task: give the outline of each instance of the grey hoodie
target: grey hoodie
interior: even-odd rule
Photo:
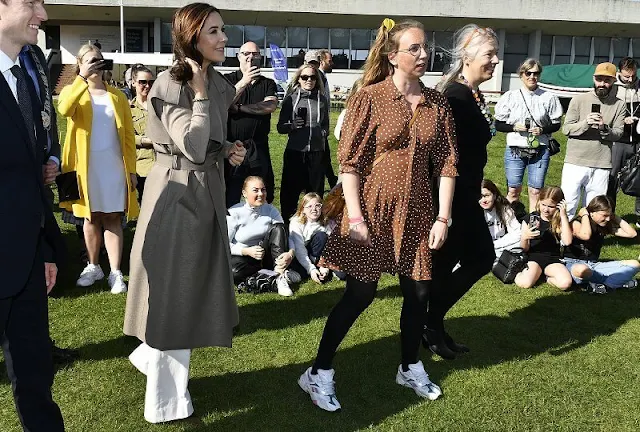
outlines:
[[[282,104],[277,129],[279,133],[289,135],[287,146],[287,150],[304,151],[320,151],[324,150],[329,127],[329,109],[328,102],[325,97],[316,90],[308,91],[298,88],[294,92],[286,97]],[[307,110],[304,127],[297,129],[293,129],[292,122],[300,107],[305,107]]]

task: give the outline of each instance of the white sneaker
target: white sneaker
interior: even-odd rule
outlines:
[[[631,280],[625,283],[621,286],[621,288],[628,289],[634,289],[638,287],[638,281],[635,279],[631,279]]]
[[[341,409],[341,405],[336,398],[335,391],[335,387],[333,379],[335,371],[333,369],[329,370],[318,370],[316,375],[311,374],[311,366],[299,378],[298,383],[302,390],[309,394],[313,403],[321,409],[331,412]]]
[[[78,286],[87,287],[93,285],[95,282],[104,278],[104,274],[100,266],[100,265],[91,264],[89,263],[83,270],[76,283]]]
[[[402,366],[399,366],[396,378],[396,383],[403,386],[412,388],[418,396],[431,400],[435,400],[443,394],[439,386],[430,381],[429,377],[425,370],[421,361],[418,361],[417,363],[409,365],[409,370],[405,372],[402,370]]]
[[[285,270],[283,274],[288,283],[297,283],[301,282],[302,278],[300,274],[297,272],[293,270],[287,269],[289,270]]]
[[[126,293],[127,291],[127,287],[124,281],[123,273],[119,270],[111,272],[108,278],[108,282],[111,289],[111,293],[115,294]]]
[[[293,292],[290,287],[284,275],[281,275],[277,277],[276,282],[277,291],[279,295],[288,297],[289,296],[293,296]]]

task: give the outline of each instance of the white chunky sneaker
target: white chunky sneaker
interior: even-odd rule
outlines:
[[[294,294],[289,285],[284,275],[281,275],[277,277],[276,282],[277,291],[279,295],[287,297],[292,296]]]
[[[321,409],[331,412],[341,409],[341,406],[336,397],[335,392],[335,387],[333,379],[335,371],[333,369],[329,370],[318,370],[316,375],[311,374],[311,366],[299,378],[298,383],[301,388],[310,395],[312,402]]]
[[[93,285],[95,282],[104,278],[104,274],[100,266],[101,265],[89,264],[83,269],[76,283],[78,286],[87,287]]]
[[[409,370],[405,372],[402,370],[402,366],[399,366],[396,378],[396,383],[403,386],[412,388],[418,396],[431,400],[435,400],[443,394],[439,386],[430,381],[429,377],[425,370],[421,361],[418,361],[417,363],[409,365]]]
[[[117,270],[111,272],[108,278],[108,282],[111,289],[111,293],[115,294],[126,293],[127,291],[127,287],[124,281],[123,275],[121,271]]]
[[[283,274],[286,279],[288,283],[297,283],[301,282],[302,278],[300,274],[297,272],[293,270],[287,269],[289,270],[285,270]]]

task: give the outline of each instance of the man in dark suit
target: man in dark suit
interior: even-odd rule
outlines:
[[[26,2],[19,0],[0,0],[0,128],[2,132],[3,156],[0,160],[0,194],[12,198],[0,204],[0,271],[4,276],[0,288],[0,337],[9,379],[11,380],[15,403],[23,429],[27,431],[64,431],[64,426],[60,410],[52,399],[51,390],[54,376],[48,327],[48,311],[47,294],[55,285],[57,273],[55,250],[60,241],[60,232],[46,197],[43,176],[43,166],[47,144],[47,134],[43,124],[44,119],[35,87],[17,58],[24,45],[37,43],[39,25],[48,18],[41,0]]]

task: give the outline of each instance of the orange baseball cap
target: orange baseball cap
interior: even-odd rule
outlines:
[[[606,76],[616,78],[616,74],[617,70],[616,66],[613,63],[607,62],[603,63],[601,63],[597,65],[596,70],[595,68],[594,76]]]

